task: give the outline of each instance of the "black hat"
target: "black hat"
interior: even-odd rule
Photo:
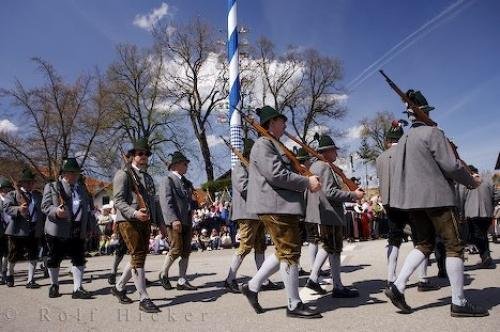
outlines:
[[[20,179],[18,180],[21,181],[29,182],[35,180],[36,175],[32,170],[31,168],[27,167],[22,170]]]
[[[61,168],[61,172],[76,173],[80,173],[82,170],[77,161],[76,158],[72,157],[71,157],[63,160],[63,163]]]
[[[5,177],[1,176],[0,179],[0,189],[10,188],[11,190],[13,187],[13,185],[11,181]]]
[[[318,146],[316,150],[319,151],[323,151],[329,149],[338,149],[333,140],[330,136],[326,135],[320,135],[316,134],[315,137],[315,138],[318,142]]]
[[[243,141],[243,155],[247,156],[249,155],[252,148],[255,142],[252,139],[248,138],[244,138]]]
[[[299,148],[295,146],[294,145],[293,151],[296,156],[297,159],[301,162],[305,162],[309,160],[311,158],[307,152],[304,148]]]
[[[418,90],[416,91],[412,89],[410,89],[406,92],[406,96],[413,102],[419,106],[422,111],[427,112],[427,113],[432,110],[435,108],[431,106],[430,107],[426,99],[423,94],[419,91]]]
[[[151,154],[151,149],[148,143],[148,142],[147,138],[139,138],[133,142],[133,148],[128,151],[128,155],[133,155],[137,149],[138,150],[146,151],[149,157]]]
[[[468,167],[473,173],[478,174],[479,172],[479,171],[476,167],[472,165],[468,165]]]
[[[281,117],[286,121],[287,121],[287,117],[277,111],[273,108],[269,106],[265,106],[262,108],[257,108],[256,111],[257,114],[260,118],[260,124],[263,125],[272,119],[279,117]]]
[[[186,156],[179,151],[175,151],[175,152],[171,154],[170,163],[169,161],[168,169],[170,169],[172,165],[182,162],[190,162],[190,160],[186,158]]]
[[[385,135],[385,139],[389,141],[398,141],[404,133],[403,127],[403,123],[399,121],[395,120],[393,120],[391,124],[391,127],[386,131]]]

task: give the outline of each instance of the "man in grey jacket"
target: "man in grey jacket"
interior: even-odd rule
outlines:
[[[118,223],[118,230],[123,238],[132,259],[125,267],[119,280],[111,290],[112,294],[123,304],[129,304],[133,302],[126,294],[125,284],[133,277],[134,284],[139,294],[139,310],[149,313],[157,313],[161,310],[152,302],[146,289],[146,282],[144,266],[149,248],[149,241],[151,229],[151,223],[158,223],[157,214],[157,207],[155,197],[155,186],[152,177],[147,173],[148,159],[151,155],[150,147],[146,138],[140,138],[133,143],[133,147],[127,151],[125,167],[116,172],[113,182],[113,199],[117,212],[116,222]]]
[[[417,246],[408,255],[398,277],[392,286],[384,291],[392,303],[405,313],[411,313],[412,309],[405,302],[404,291],[409,277],[434,249],[436,236],[440,235],[446,249],[446,268],[452,291],[451,315],[455,317],[486,316],[488,311],[473,304],[466,300],[463,289],[464,279],[463,251],[464,247],[459,238],[457,223],[454,210],[456,200],[454,181],[461,183],[471,188],[477,187],[481,182],[479,177],[470,175],[463,164],[455,157],[451,145],[440,128],[425,125],[416,119],[412,110],[408,110],[409,117],[412,122],[411,129],[399,139],[394,158],[394,170],[391,177],[390,188],[390,207],[409,211],[410,219],[414,224],[418,240]],[[429,106],[425,98],[419,91],[410,90],[406,94],[423,112],[427,113],[434,108]]]
[[[2,176],[0,179],[0,273],[0,285],[6,285],[6,276],[8,261],[8,238],[5,234],[5,230],[7,226],[11,220],[11,217],[5,213],[3,208],[3,204],[5,200],[8,193],[13,190],[13,186],[11,182],[6,178]]]
[[[310,171],[319,177],[321,184],[321,191],[314,193],[308,193],[307,198],[307,204],[305,221],[309,223],[319,224],[319,236],[322,243],[322,247],[317,253],[310,276],[306,284],[307,287],[321,294],[327,293],[318,283],[319,273],[322,266],[328,257],[330,264],[331,274],[334,285],[331,297],[348,298],[360,296],[357,290],[348,288],[343,285],[340,277],[341,257],[344,236],[343,227],[345,224],[343,202],[354,202],[364,196],[364,192],[359,188],[352,192],[341,190],[341,185],[339,180],[327,162],[320,160],[314,160],[310,167]],[[333,163],[337,157],[337,147],[331,137],[327,135],[323,135],[319,137],[317,151],[329,162]]]
[[[189,283],[186,274],[191,251],[192,229],[192,216],[194,208],[193,191],[193,185],[185,176],[190,161],[180,151],[176,151],[172,154],[168,168],[168,172],[166,176],[162,178],[160,185],[159,196],[160,205],[163,217],[163,221],[166,226],[170,248],[164,262],[162,272],[159,277],[162,285],[166,290],[172,289],[169,279],[168,273],[175,260],[180,257],[179,266],[179,277],[176,287],[179,290],[196,290],[197,288]]]
[[[485,178],[478,188],[471,189],[461,186],[461,188],[464,192],[460,195],[463,199],[462,206],[463,215],[470,227],[471,242],[477,247],[481,258],[481,263],[479,266],[483,268],[496,268],[490,254],[488,238],[487,232],[492,223],[494,215],[495,197],[498,197],[498,193],[494,194],[496,190],[491,178]],[[478,174],[478,169],[472,165],[469,165],[469,169],[475,174]]]
[[[233,255],[227,278],[224,282],[225,289],[233,293],[240,293],[239,286],[235,280],[237,272],[244,259],[250,252],[253,248],[255,252],[255,260],[257,271],[262,265],[265,258],[264,254],[266,249],[264,224],[259,220],[256,214],[247,213],[248,171],[241,161],[237,161],[231,172],[232,192],[232,211],[231,220],[239,223],[240,243],[239,247]],[[242,156],[248,160],[252,146],[254,145],[254,141],[248,138],[243,140],[244,147]],[[283,288],[269,280],[261,286],[261,290],[273,290]]]
[[[258,292],[261,286],[271,275],[280,270],[288,297],[287,316],[302,318],[318,318],[322,317],[319,312],[310,308],[301,301],[298,290],[298,263],[301,251],[301,243],[299,225],[299,218],[304,215],[304,191],[309,188],[313,192],[320,190],[321,186],[317,176],[305,177],[294,172],[278,141],[285,131],[287,118],[269,106],[256,110],[260,118],[260,124],[268,131],[272,138],[260,137],[253,146],[250,157],[247,205],[247,211],[257,215],[271,237],[275,246],[276,254],[268,256],[255,276],[246,284],[242,285],[241,290],[257,313],[262,313],[263,309],[258,302]]]
[[[59,273],[60,265],[65,256],[69,256],[72,264],[73,286],[72,299],[92,299],[92,294],[84,289],[82,285],[85,263],[85,240],[89,231],[92,227],[90,220],[90,211],[91,199],[83,185],[78,182],[81,172],[80,166],[75,158],[68,158],[63,161],[60,178],[53,182],[46,184],[43,195],[42,208],[47,217],[45,223],[45,231],[48,250],[48,257],[47,264],[51,285],[49,292],[49,298],[59,297]]]
[[[35,175],[30,168],[25,168],[18,182],[18,189],[10,192],[6,195],[3,208],[5,212],[11,219],[5,230],[5,235],[9,236],[9,245],[8,266],[6,280],[7,286],[12,287],[14,284],[14,267],[17,261],[22,258],[25,250],[28,252],[28,282],[25,288],[39,288],[40,286],[35,282],[34,275],[38,258],[38,243],[42,233],[40,225],[42,228],[45,216],[41,209],[42,195],[40,191],[34,189],[35,181]]]
[[[396,279],[396,271],[399,254],[399,249],[403,240],[405,226],[409,225],[412,232],[412,242],[416,245],[417,239],[415,228],[409,219],[409,212],[393,208],[389,205],[390,197],[390,190],[391,168],[393,166],[392,159],[396,150],[397,143],[404,133],[401,121],[393,121],[390,128],[385,133],[385,142],[386,150],[377,157],[376,162],[377,175],[379,179],[381,200],[388,217],[389,232],[388,237],[387,254],[388,270],[387,285],[390,286]],[[427,273],[428,259],[424,259],[418,268],[419,280],[417,291],[429,291],[439,289],[439,287],[431,283],[427,279]]]

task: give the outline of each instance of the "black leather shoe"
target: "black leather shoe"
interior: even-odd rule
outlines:
[[[9,287],[14,287],[14,277],[12,276],[6,276],[5,281],[6,281],[6,285]]]
[[[310,272],[308,272],[301,268],[299,271],[299,277],[302,276],[306,276],[310,275]]]
[[[481,263],[478,264],[478,268],[483,269],[495,269],[495,264],[492,259],[492,258],[488,256],[489,257],[484,258]]]
[[[258,302],[258,293],[252,291],[248,288],[248,284],[243,284],[240,289],[241,293],[246,297],[253,308],[257,314],[260,314],[264,312],[263,308],[262,308]]]
[[[319,283],[315,282],[310,279],[309,278],[304,286],[314,291],[319,294],[323,295],[327,293],[327,291],[320,286]]]
[[[452,304],[451,307],[451,316],[454,317],[482,317],[489,316],[489,311],[479,306],[477,306],[469,302],[465,302],[467,303],[463,306],[460,306]]]
[[[311,309],[306,305],[304,303],[300,302],[294,310],[289,310],[287,307],[286,315],[287,317],[298,318],[312,319],[317,318],[321,318],[323,317],[320,313],[319,311]]]
[[[56,298],[61,296],[61,294],[59,292],[59,285],[51,285],[49,289],[49,298]]]
[[[139,310],[140,310],[147,313],[158,313],[162,311],[148,298],[141,301],[140,300],[139,306]]]
[[[6,284],[6,280],[4,279],[7,277],[3,276],[0,276],[0,285],[5,285]]]
[[[233,280],[230,282],[227,281],[227,278],[224,282],[224,286],[227,291],[233,293],[240,293],[240,291],[238,283],[234,280]]]
[[[116,287],[112,287],[111,290],[112,295],[113,295],[118,298],[119,302],[122,304],[129,304],[133,302],[126,294],[126,290],[124,289],[121,291],[119,291]]]
[[[391,285],[391,287],[386,289],[384,292],[386,296],[390,299],[393,304],[394,305],[401,310],[402,313],[406,314],[410,314],[412,311],[411,307],[407,305],[404,294],[400,293],[396,286],[395,285]]]
[[[45,267],[43,271],[43,278],[49,278],[49,275],[48,268]]]
[[[108,284],[113,285],[117,284],[116,283],[116,274],[112,274],[114,273],[110,274],[107,280],[108,282]]]
[[[160,283],[165,290],[169,290],[173,289],[173,288],[167,276],[162,276],[160,272],[159,277],[159,279]]]
[[[184,284],[181,285],[179,284],[176,285],[176,289],[179,290],[186,290],[193,291],[198,289],[197,287],[192,285],[186,280]]]
[[[419,282],[417,288],[418,291],[421,292],[432,291],[441,289],[439,288],[441,287],[430,282]]]
[[[34,281],[33,280],[31,281],[26,284],[26,288],[31,289],[37,289],[41,287],[41,286]]]
[[[146,286],[151,286],[155,283],[151,281],[146,278],[145,279]]]
[[[268,283],[261,286],[261,290],[263,291],[267,291],[280,290],[284,288],[282,285],[275,283],[273,283],[270,279]]]
[[[72,294],[72,298],[75,299],[93,299],[93,297],[91,293],[85,290],[81,287],[78,290],[73,292]]]
[[[352,298],[359,297],[359,293],[356,289],[352,289],[345,287],[341,288],[333,288],[331,297],[332,296],[334,298]]]

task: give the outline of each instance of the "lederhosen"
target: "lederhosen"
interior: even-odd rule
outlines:
[[[68,256],[71,260],[73,266],[84,266],[86,262],[85,257],[85,239],[81,238],[82,225],[81,222],[82,206],[83,202],[80,201],[80,204],[76,212],[73,209],[72,198],[67,195],[62,185],[61,181],[57,181],[58,189],[64,201],[66,206],[70,212],[70,219],[66,221],[72,223],[70,237],[66,238],[58,237],[46,234],[46,239],[48,250],[48,259],[47,264],[49,268],[58,268],[65,256]]]

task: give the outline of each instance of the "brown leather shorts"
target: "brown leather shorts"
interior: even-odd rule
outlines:
[[[259,219],[264,223],[266,229],[270,235],[275,246],[276,255],[280,261],[284,260],[291,264],[298,264],[301,252],[301,241],[299,223],[299,216],[295,215],[259,215]]]
[[[236,254],[243,257],[247,255],[254,248],[256,254],[263,254],[266,248],[265,237],[265,226],[261,221],[257,220],[239,220],[240,243],[239,247],[236,252]]]
[[[192,227],[187,225],[183,224],[181,228],[181,232],[175,232],[171,226],[167,226],[167,234],[170,248],[169,251],[169,255],[174,259],[180,256],[185,258],[189,256],[191,252],[192,231]]]
[[[147,254],[149,251],[150,225],[148,222],[132,221],[121,221],[118,225],[120,234],[124,241],[131,256],[131,267],[135,269],[136,268],[143,268],[144,266]]]

